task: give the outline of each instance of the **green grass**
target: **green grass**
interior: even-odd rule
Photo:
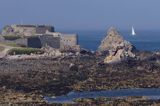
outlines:
[[[0,46],[0,52],[4,50],[5,48],[2,46]]]
[[[21,45],[18,45],[15,43],[3,42],[4,43],[0,43],[0,44],[13,47],[21,47]]]
[[[42,54],[45,52],[41,50],[36,48],[14,48],[8,51],[9,56],[10,55],[17,55],[26,54],[30,55],[31,53],[36,54]]]
[[[3,36],[5,40],[16,40],[22,37],[14,35],[6,35],[4,36]]]

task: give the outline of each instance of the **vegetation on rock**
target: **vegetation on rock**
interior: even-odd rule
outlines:
[[[22,47],[20,46],[24,47],[21,45],[17,45],[16,43],[8,42],[3,43],[5,42],[2,43],[1,41],[0,45],[1,44],[5,46],[18,47]]]
[[[14,48],[8,51],[9,56],[10,55],[15,55],[28,54],[26,55],[35,54],[42,54],[45,52],[40,49],[34,48]]]
[[[22,37],[14,35],[6,35],[4,36],[3,36],[5,40],[16,40]]]

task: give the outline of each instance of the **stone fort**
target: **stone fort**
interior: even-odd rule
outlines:
[[[25,47],[39,48],[43,47],[47,45],[56,49],[67,50],[79,50],[78,39],[78,35],[76,34],[64,34],[59,32],[55,32],[54,28],[53,26],[45,25],[8,25],[4,27],[1,33],[0,40],[0,42],[4,42],[15,43],[18,45],[27,46]]]

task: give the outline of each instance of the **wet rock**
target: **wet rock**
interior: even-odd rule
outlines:
[[[9,104],[15,106],[25,106],[25,104],[32,105],[30,104],[35,104],[39,105],[42,104],[40,105],[44,104],[44,105],[46,104],[42,97],[38,96],[40,95],[35,94],[20,92],[16,92],[13,90],[11,90],[7,89],[9,90],[4,90],[0,88],[0,95],[1,93],[0,98],[0,105],[4,106],[2,105],[8,106]]]
[[[134,58],[135,56],[136,55],[132,52],[135,50],[135,47],[129,42],[125,40],[124,39],[117,30],[116,28],[112,27],[108,30],[108,32],[106,36],[102,41],[100,47],[99,45],[98,51],[101,53],[106,53],[107,56],[106,57],[104,60],[104,63],[110,63],[119,62],[123,60],[125,60],[129,58]]]
[[[90,51],[86,49],[84,49],[82,48],[80,52],[80,54],[85,55],[93,55],[94,53],[94,51]]]

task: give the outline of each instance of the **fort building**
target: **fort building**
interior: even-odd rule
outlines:
[[[41,25],[9,25],[11,26],[8,25],[4,27],[2,31],[2,35],[10,35],[25,36],[32,36],[36,34],[45,34],[46,32],[47,31],[54,32],[54,27],[53,26]]]
[[[78,39],[78,35],[76,34],[64,34],[59,32],[55,32],[54,28],[53,26],[41,25],[11,25],[9,26],[5,26],[2,31],[0,39],[0,42],[6,42],[15,43],[19,45],[22,45],[28,47],[39,48],[43,47],[47,45],[54,48],[58,49],[67,50],[73,49],[75,50],[79,50]],[[8,39],[11,38],[13,39]]]

